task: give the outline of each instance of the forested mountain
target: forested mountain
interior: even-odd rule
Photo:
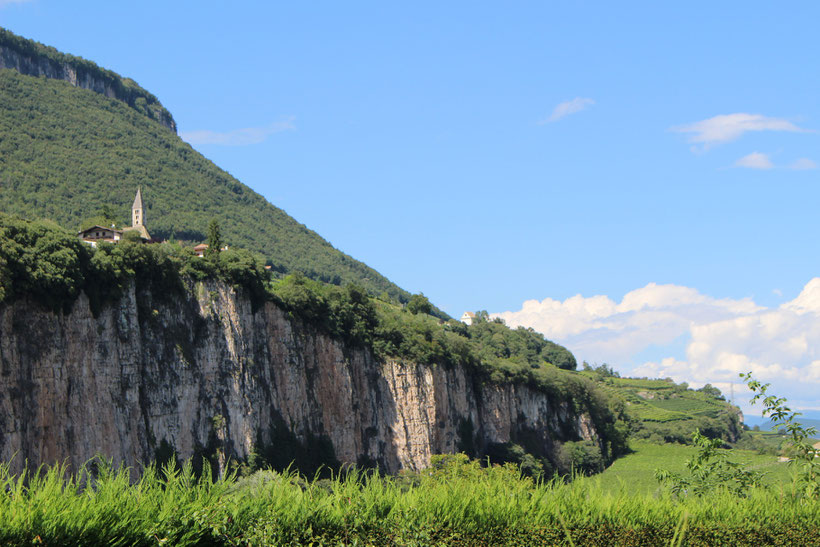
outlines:
[[[311,278],[336,284],[357,283],[376,295],[386,291],[391,297],[406,300],[410,295],[368,266],[332,247],[328,242],[202,156],[158,119],[164,110],[155,97],[127,79],[110,80],[121,77],[94,64],[2,31],[0,38],[0,66],[51,66],[52,77],[38,77],[21,74],[17,69],[0,69],[0,211],[29,218],[47,218],[71,229],[77,229],[83,220],[106,213],[122,224],[128,224],[135,191],[141,185],[147,209],[146,224],[153,237],[202,242],[210,219],[217,219],[225,242],[260,253],[277,273],[300,271]],[[89,74],[108,79],[108,87],[101,90],[85,89],[70,78],[73,73],[75,80]],[[129,91],[119,98],[106,97],[108,88]],[[58,62],[68,63],[65,79],[59,79]]]

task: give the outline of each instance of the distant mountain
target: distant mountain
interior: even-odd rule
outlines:
[[[334,284],[357,283],[371,292],[406,300],[410,295],[373,269],[332,247],[328,242],[202,156],[177,136],[172,116],[155,97],[133,82],[83,59],[68,55],[0,29],[0,67],[8,67],[0,71],[0,211],[30,218],[48,218],[64,226],[77,230],[83,220],[105,213],[125,225],[130,224],[130,207],[137,187],[141,185],[146,208],[145,224],[153,237],[201,242],[211,219],[219,221],[224,241],[262,254],[277,273],[301,271],[309,277]]]
[[[750,427],[758,426],[764,430],[772,430],[776,428],[773,422],[768,418],[764,418],[758,415],[750,416],[744,415],[744,423]],[[820,419],[809,417],[818,413],[807,412],[796,418],[796,421],[805,427],[814,427],[820,431]]]

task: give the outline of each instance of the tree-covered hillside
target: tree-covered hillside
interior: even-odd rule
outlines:
[[[277,273],[304,272],[308,277],[336,284],[355,282],[375,294],[386,292],[393,298],[407,299],[409,294],[366,265],[337,250],[319,236],[202,156],[168,129],[124,103],[71,85],[64,81],[26,76],[7,68],[0,71],[0,211],[30,218],[48,218],[63,226],[78,228],[84,219],[100,215],[107,206],[121,224],[130,224],[130,208],[137,187],[141,185],[146,207],[146,225],[153,237],[194,242],[204,241],[209,220],[216,219],[221,227],[224,241],[262,254]]]

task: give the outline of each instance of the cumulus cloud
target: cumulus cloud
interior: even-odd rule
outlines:
[[[733,385],[736,397],[743,398],[744,389],[737,375],[751,370],[757,378],[774,384],[773,391],[808,408],[820,408],[820,277],[808,282],[796,298],[776,307],[761,307],[750,299],[715,299],[689,287],[650,284],[627,294],[619,303],[605,296],[583,297],[579,295],[562,301],[550,299],[526,301],[520,311],[496,314],[512,326],[530,326],[569,348],[580,359],[614,364],[616,368],[631,375],[654,377],[670,377],[696,385],[711,383],[726,391]],[[651,361],[639,360],[640,354],[650,348],[664,356]],[[670,346],[684,338],[685,351]]]
[[[292,117],[286,120],[278,122],[262,127],[255,127],[238,129],[225,132],[219,132],[208,130],[202,130],[180,133],[182,139],[193,145],[200,145],[205,144],[227,146],[243,146],[262,143],[273,134],[289,130],[295,129],[293,122],[294,118]]]
[[[546,119],[539,122],[540,124],[551,123],[559,120],[565,117],[582,111],[595,104],[594,99],[588,98],[576,97],[574,99],[560,103],[554,109],[550,116]]]
[[[732,114],[720,115],[704,120],[671,128],[671,131],[690,134],[689,142],[702,145],[703,149],[707,149],[713,145],[729,142],[737,139],[747,132],[774,131],[797,132],[804,132],[808,131],[783,118],[768,117],[758,114],[734,113]]]
[[[523,326],[532,327],[550,338],[567,345],[582,358],[596,362],[623,363],[648,346],[668,344],[686,332],[693,323],[701,323],[753,312],[760,308],[749,299],[716,299],[700,293],[695,289],[676,285],[661,285],[650,283],[644,287],[627,293],[619,303],[603,295],[588,297],[577,295],[562,301],[547,298],[541,301],[533,300],[525,301],[520,311],[495,314],[511,326]]]
[[[799,170],[808,170],[817,169],[818,166],[816,162],[810,159],[806,158],[800,158],[795,161],[791,164],[789,166],[790,169]]]
[[[753,152],[737,160],[734,164],[735,167],[758,169],[764,169],[762,170],[772,169],[774,166],[767,154],[757,152]]]

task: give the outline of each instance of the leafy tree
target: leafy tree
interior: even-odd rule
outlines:
[[[723,395],[719,388],[713,386],[708,383],[701,388],[696,391],[702,392],[719,399],[725,400]]]
[[[77,237],[51,223],[41,221],[30,222],[0,214],[0,268],[4,297],[9,298],[30,295],[43,304],[55,309],[70,305],[81,289],[84,281],[83,267],[89,260],[90,250]]]
[[[528,452],[521,445],[510,442],[503,443],[491,443],[487,446],[486,455],[489,463],[502,465],[508,463],[514,463],[519,467],[523,475],[537,479],[544,479],[552,476],[554,472],[552,464],[545,458],[539,458]]]
[[[805,427],[795,419],[802,413],[793,411],[787,405],[787,399],[768,394],[769,384],[763,384],[753,378],[751,372],[739,376],[744,380],[751,391],[755,394],[751,401],[754,404],[762,399],[764,407],[762,415],[769,418],[790,437],[790,444],[788,448],[790,457],[789,463],[797,469],[797,482],[806,497],[815,499],[820,498],[820,451],[812,445],[812,437],[817,435],[816,427]]]
[[[430,314],[433,308],[429,300],[421,293],[412,295],[407,305],[407,310],[415,315],[420,313],[425,314]]]
[[[612,367],[605,363],[595,367],[594,367],[585,361],[583,363],[583,370],[589,372],[593,372],[597,378],[601,379],[606,378],[620,378],[620,374]]]
[[[569,473],[573,472],[588,475],[598,473],[604,470],[605,466],[605,462],[600,448],[595,442],[587,440],[580,441],[570,441],[563,444],[558,451],[559,466],[564,472]]]
[[[81,222],[79,228],[81,231],[97,225],[107,227],[122,225],[117,219],[118,218],[109,204],[103,204],[96,215],[85,219]]]
[[[123,233],[121,238],[122,242],[126,242],[138,244],[143,242],[141,234],[135,230],[128,230]]]

